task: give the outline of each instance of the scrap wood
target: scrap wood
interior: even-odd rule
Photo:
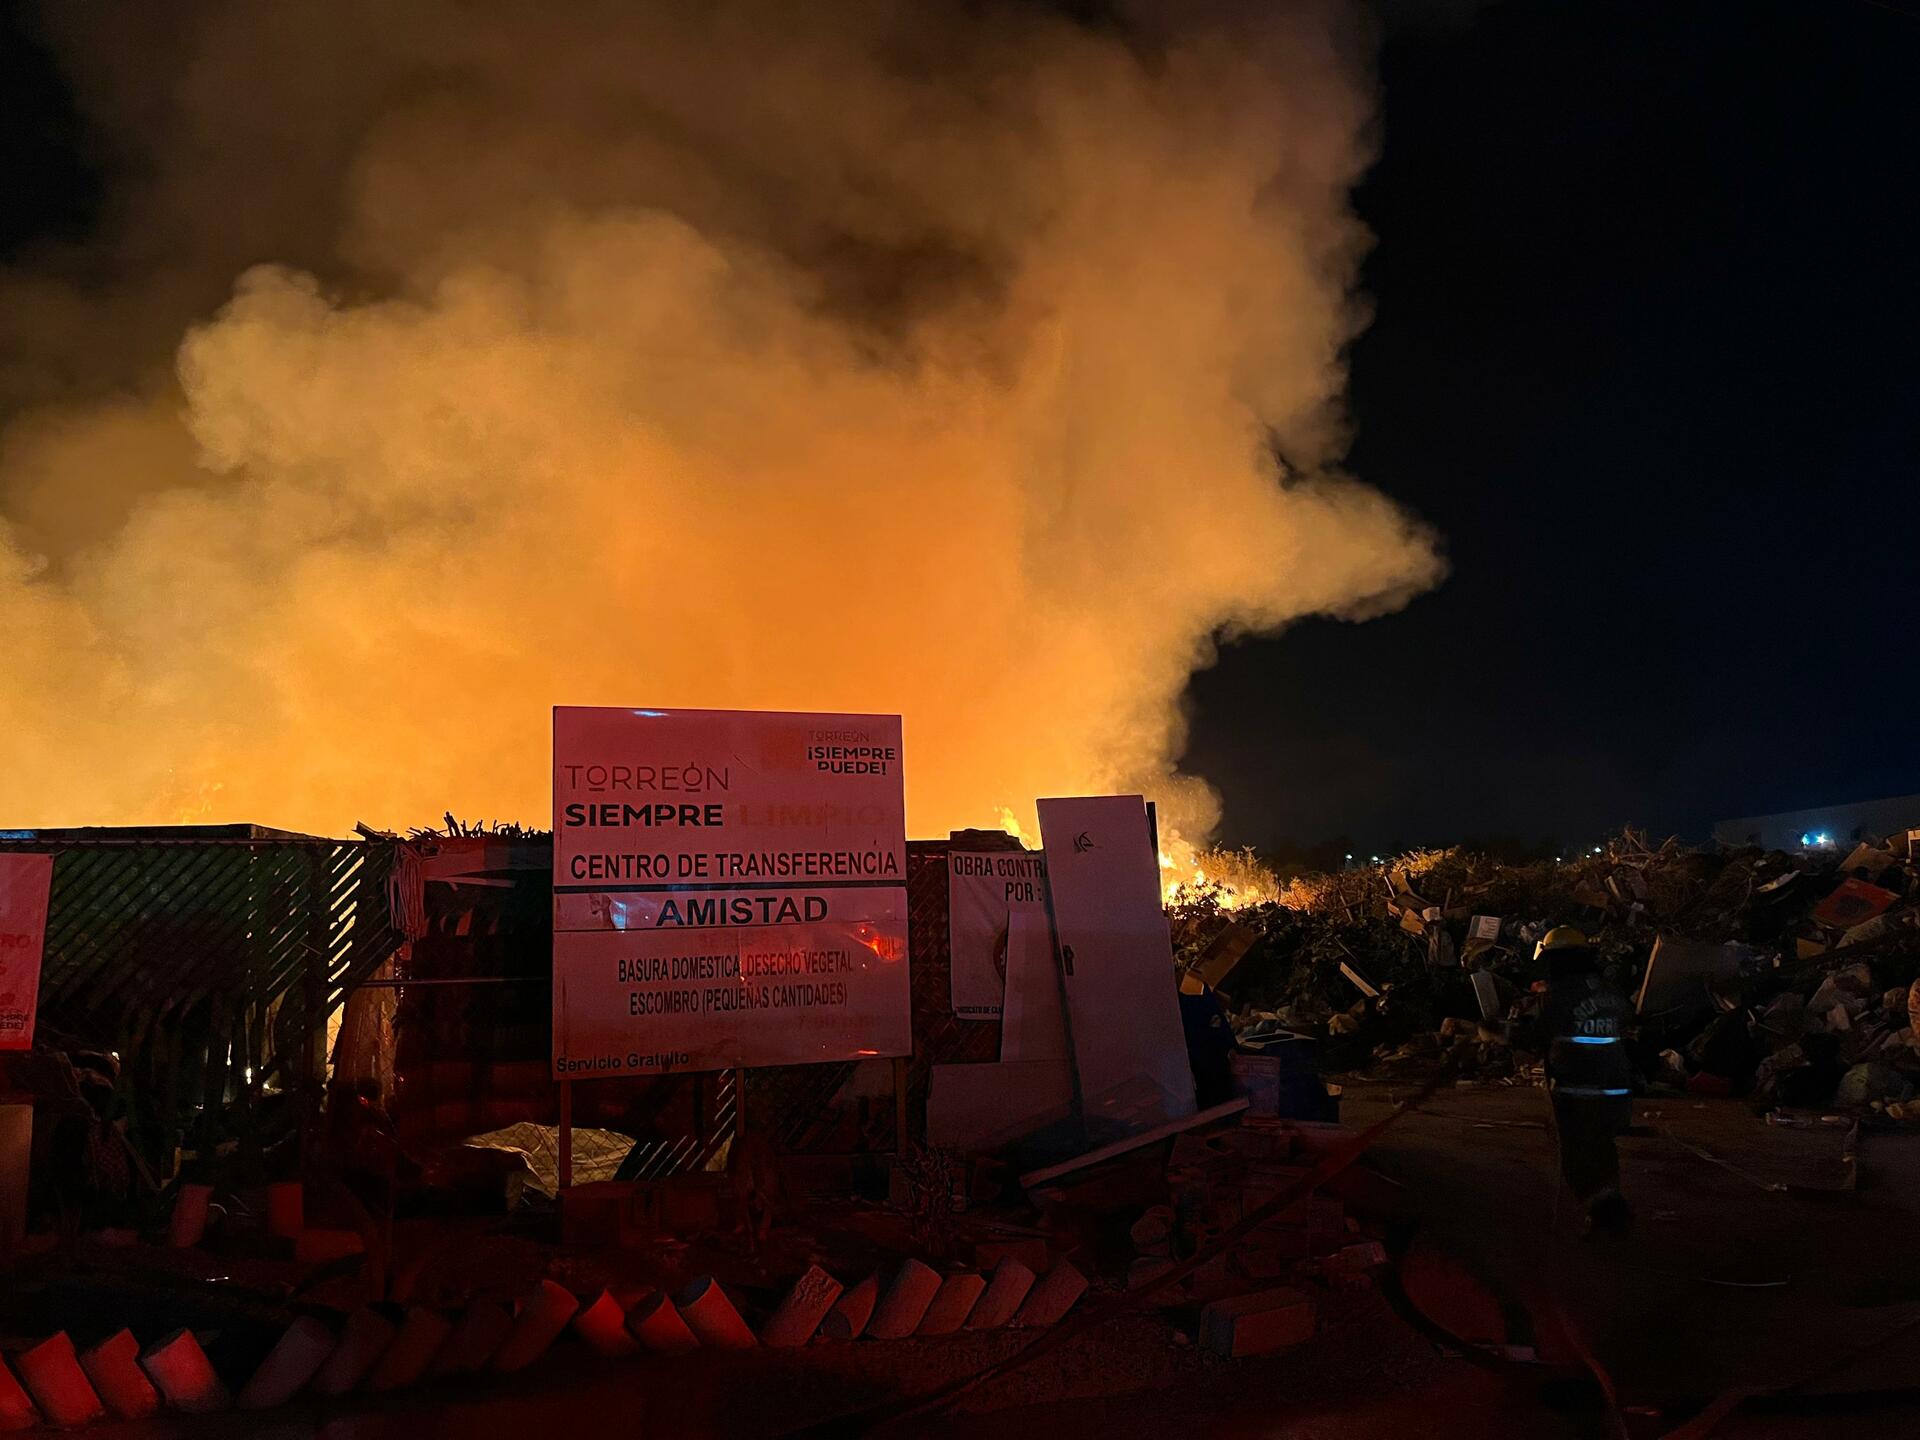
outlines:
[[[1214,934],[1189,968],[1205,985],[1218,989],[1260,937],[1259,932],[1236,921],[1230,921]]]
[[[1452,1079],[1452,1070],[1446,1067],[1378,1121],[1327,1152],[1299,1178],[1214,1237],[1189,1258],[1174,1265],[1137,1289],[1127,1291],[1041,1332],[1013,1355],[920,1397],[891,1402],[859,1414],[836,1417],[786,1434],[788,1439],[871,1434],[901,1420],[946,1409],[963,1394],[984,1383],[1022,1367],[1118,1317],[1141,1307],[1152,1297],[1186,1279],[1275,1216],[1300,1202],[1357,1161],[1383,1132]]]
[[[1240,1096],[1221,1104],[1178,1118],[1064,1161],[1023,1174],[1018,1181],[1023,1189],[1031,1189],[1059,1176],[1074,1172],[1182,1133],[1200,1128],[1248,1109],[1251,1103],[1248,1097]]]

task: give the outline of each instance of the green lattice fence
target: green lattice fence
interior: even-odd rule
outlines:
[[[384,843],[256,837],[250,827],[226,827],[240,833],[218,839],[158,838],[155,832],[125,831],[75,838],[60,832],[10,833],[0,848],[56,855],[38,1012],[38,1040],[44,1049],[109,1051],[119,1056],[119,1094],[136,1150],[160,1172],[176,1146],[202,1147],[234,1138],[270,1150],[298,1136],[318,1112],[323,1085],[328,1022],[351,989],[395,949],[384,889],[393,851]]]

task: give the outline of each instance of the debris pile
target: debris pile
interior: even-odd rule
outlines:
[[[1367,1171],[1340,1177],[1331,1191],[1308,1194],[1224,1248],[1215,1243],[1252,1211],[1302,1182],[1319,1154],[1346,1133],[1338,1126],[1246,1116],[1239,1124],[1183,1134],[1175,1140],[1165,1168],[1171,1203],[1147,1208],[1129,1231],[1136,1253],[1126,1276],[1131,1289],[1154,1283],[1178,1262],[1213,1247],[1217,1251],[1192,1273],[1153,1297],[1161,1307],[1201,1306],[1201,1347],[1224,1357],[1258,1353],[1297,1344],[1313,1335],[1319,1289],[1365,1286],[1388,1258],[1380,1238],[1365,1231],[1340,1196],[1358,1182],[1386,1192],[1389,1210],[1397,1203],[1397,1186]]]
[[[1277,901],[1224,912],[1203,900],[1174,907],[1175,935],[1189,987],[1203,983],[1221,991],[1242,1048],[1296,1033],[1319,1041],[1324,1069],[1392,1077],[1429,1074],[1445,1064],[1462,1078],[1509,1083],[1537,1082],[1547,1037],[1539,1029],[1539,996],[1545,970],[1532,958],[1536,942],[1554,925],[1575,925],[1593,936],[1604,972],[1637,1006],[1636,1059],[1647,1087],[1750,1097],[1759,1106],[1847,1108],[1896,1123],[1920,1124],[1920,991],[1920,830],[1839,848],[1813,845],[1800,852],[1689,848],[1672,839],[1656,847],[1632,830],[1576,859],[1515,865],[1459,849],[1413,853],[1384,864],[1294,879]]]

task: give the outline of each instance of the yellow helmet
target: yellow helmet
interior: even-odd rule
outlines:
[[[1571,926],[1559,926],[1552,929],[1538,942],[1535,953],[1536,960],[1552,951],[1591,948],[1592,941],[1583,931]]]

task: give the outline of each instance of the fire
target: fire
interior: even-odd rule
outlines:
[[[343,835],[358,820],[398,831],[446,813],[545,824],[552,704],[866,711],[904,715],[909,834],[984,825],[1033,835],[1033,796],[1143,791],[1158,802],[1164,834],[1209,837],[1218,797],[1179,768],[1186,683],[1222,635],[1266,634],[1308,614],[1358,620],[1399,606],[1442,573],[1431,533],[1343,469],[1342,360],[1360,317],[1351,289],[1367,239],[1346,198],[1370,158],[1370,83],[1338,6],[1166,7],[1152,28],[1073,23],[1059,6],[733,4],[722,22],[662,0],[591,9],[360,6],[286,0],[268,25],[246,6],[191,7],[167,36],[185,62],[133,67],[78,54],[100,148],[143,187],[102,204],[116,230],[0,274],[0,763],[6,824],[159,823],[186,815]],[[1248,904],[1256,885],[1168,844],[1179,878]],[[352,85],[284,86],[316,55],[353,56]]]
[[[1170,837],[1159,855],[1163,900],[1168,906],[1206,900],[1222,909],[1233,910],[1270,902],[1279,898],[1279,881],[1251,850],[1199,849],[1176,836]]]

